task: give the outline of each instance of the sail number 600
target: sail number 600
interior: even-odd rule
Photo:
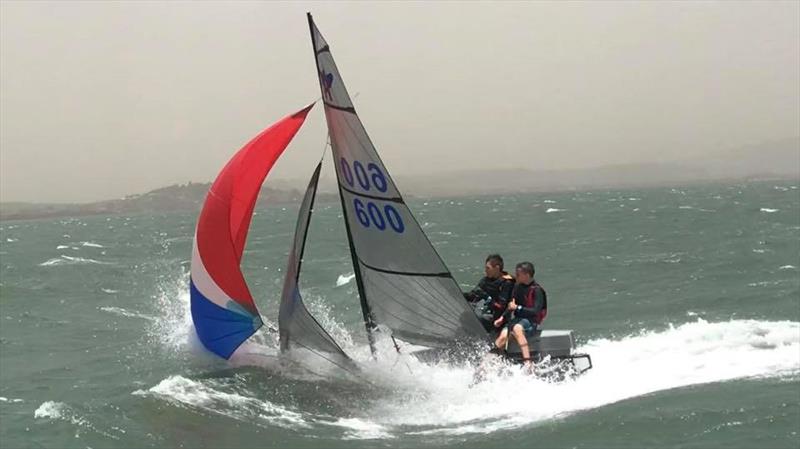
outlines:
[[[348,161],[343,156],[340,160],[341,171],[347,184],[351,187],[355,187],[356,181],[362,190],[369,191],[373,186],[380,192],[386,192],[388,187],[386,178],[379,167],[373,162],[368,163],[366,169],[360,161],[354,161],[351,167]]]
[[[366,205],[358,198],[354,198],[353,203],[357,218],[359,222],[363,227],[368,228],[372,225],[378,230],[383,231],[387,228],[387,224],[393,230],[398,233],[403,233],[405,228],[400,213],[390,204],[385,204],[382,211],[373,201],[366,201]]]

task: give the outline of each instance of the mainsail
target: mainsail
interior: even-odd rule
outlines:
[[[234,351],[262,325],[262,321],[241,271],[240,264],[256,199],[263,181],[276,161],[288,145],[305,120],[313,104],[277,122],[261,133],[240,149],[221,171],[209,191],[197,223],[193,246],[191,269],[190,290],[192,319],[199,339],[207,349],[224,358],[229,358]]]
[[[299,289],[299,275],[318,182],[322,165],[321,161],[314,171],[299,209],[293,244],[289,254],[279,314],[279,330],[281,351],[287,351],[291,347],[296,346],[307,350],[345,369],[353,363],[341,348],[308,311],[303,302]]]
[[[386,325],[396,337],[408,342],[436,347],[450,346],[457,340],[485,338],[485,332],[463,297],[458,285],[410,211],[369,138],[357,114],[334,61],[329,46],[315,25],[309,13],[308,18],[336,171],[339,189],[354,268],[365,321],[369,332],[375,324]]]

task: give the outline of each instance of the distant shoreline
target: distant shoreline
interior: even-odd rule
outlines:
[[[211,183],[189,183],[161,188],[139,195],[132,195],[121,199],[84,203],[42,203],[12,202],[0,203],[0,222],[97,216],[109,216],[199,211]],[[800,182],[800,175],[771,175],[705,179],[677,180],[672,182],[665,180],[654,180],[650,182],[620,179],[614,182],[570,186],[564,185],[540,186],[530,186],[526,188],[496,188],[478,192],[474,188],[454,193],[452,186],[438,195],[433,195],[423,189],[415,195],[403,195],[407,198],[455,198],[467,196],[506,195],[510,194],[575,192],[614,189],[622,190],[695,186],[702,185],[766,182]],[[303,194],[297,189],[283,190],[262,188],[256,208],[292,204],[299,204]],[[338,201],[338,193],[318,192],[317,203],[325,203]],[[409,179],[405,183],[398,182],[400,189],[404,184],[414,185]]]

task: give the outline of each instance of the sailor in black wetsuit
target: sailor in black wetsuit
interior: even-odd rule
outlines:
[[[502,257],[496,253],[487,257],[485,263],[485,276],[472,291],[463,294],[465,298],[473,307],[476,314],[487,332],[493,332],[498,330],[493,326],[494,321],[501,317],[505,311],[514,286],[514,278],[504,271],[504,263]]]
[[[547,295],[544,289],[534,279],[535,268],[531,262],[522,262],[516,265],[516,276],[517,280],[512,293],[511,300],[507,306],[507,312],[494,322],[494,327],[504,327],[495,341],[496,349],[501,350],[505,348],[509,334],[513,334],[522,351],[522,355],[525,366],[530,367],[531,361],[528,340],[533,338],[535,332],[547,315]]]

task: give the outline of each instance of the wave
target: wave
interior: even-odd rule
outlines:
[[[116,307],[99,307],[99,310],[121,316],[127,317],[140,318],[145,319],[151,321],[156,321],[155,317],[144,314],[138,312],[126,310],[127,309]]]
[[[423,363],[406,354],[406,347],[397,355],[387,334],[376,333],[379,357],[374,361],[362,338],[355,338],[346,327],[332,318],[324,297],[309,296],[306,303],[321,323],[362,368],[367,383],[378,390],[356,396],[346,378],[319,376],[311,379],[286,368],[286,359],[280,355],[274,335],[262,330],[241,347],[228,362],[209,356],[205,360],[201,349],[192,360],[217,371],[225,362],[230,367],[255,366],[270,373],[271,381],[293,390],[304,382],[326,382],[326,388],[315,387],[318,395],[337,395],[337,408],[325,408],[327,415],[321,414],[319,406],[303,407],[286,399],[266,399],[245,376],[193,379],[175,373],[150,388],[133,391],[134,395],[165,401],[178,406],[209,411],[244,422],[298,429],[312,437],[330,437],[336,431],[342,439],[390,439],[405,435],[441,435],[447,437],[477,433],[482,434],[533,425],[656,392],[702,384],[739,379],[777,377],[797,378],[800,374],[800,323],[789,321],[737,320],[710,322],[693,315],[693,321],[658,330],[644,330],[634,335],[594,339],[581,344],[576,351],[591,354],[594,368],[579,378],[555,384],[525,373],[517,367],[499,364],[497,374],[472,387],[474,367]],[[157,308],[165,314],[154,318],[152,335],[164,345],[184,353],[197,351],[199,346],[193,336],[187,286],[188,272],[163,287]],[[487,399],[512,390],[515,398],[499,407],[487,406]]]
[[[108,265],[111,263],[88,258],[74,257],[62,255],[57,258],[53,258],[39,264],[39,266],[46,267],[52,266],[73,265],[82,265],[93,264]]]
[[[104,246],[100,244],[88,241],[83,241],[85,242],[81,242],[81,246],[88,247],[100,248],[104,248]]]
[[[700,319],[663,331],[651,331],[620,339],[597,339],[580,346],[577,351],[591,354],[595,367],[577,380],[555,384],[526,375],[512,367],[510,376],[498,376],[471,389],[466,388],[472,377],[473,370],[424,365],[409,360],[412,376],[402,370],[394,370],[393,377],[406,377],[404,384],[416,385],[416,392],[405,399],[392,398],[370,410],[369,416],[382,417],[372,421],[396,430],[417,426],[413,433],[456,435],[468,433],[483,433],[527,425],[610,404],[649,393],[699,384],[755,377],[794,376],[800,374],[800,323],[741,320],[713,323]],[[498,391],[512,391],[518,400],[511,401],[502,408],[487,408],[486,398],[495,397]],[[440,423],[434,428],[430,428],[432,423]]]
[[[44,401],[34,412],[34,418],[38,419],[63,420],[71,423],[77,426],[97,433],[115,440],[120,440],[119,436],[111,434],[96,427],[87,419],[79,414],[65,403],[53,401]],[[125,433],[118,428],[115,428],[119,433]],[[79,438],[79,433],[76,432],[75,438]]]
[[[16,403],[20,403],[24,402],[24,400],[19,398],[11,398],[11,399],[4,397],[0,396],[0,402]]]
[[[59,402],[51,401],[47,401],[43,403],[35,410],[34,415],[35,418],[47,418],[56,419],[62,417],[66,408],[66,404]]]
[[[469,366],[427,365],[402,352],[397,354],[387,336],[378,333],[378,361],[373,360],[367,346],[359,342],[327,313],[324,298],[316,297],[307,301],[314,314],[342,346],[362,367],[368,382],[381,392],[356,401],[340,398],[347,408],[320,416],[318,407],[303,408],[259,399],[264,395],[248,393],[251,387],[238,377],[228,382],[211,379],[192,380],[179,375],[171,376],[148,390],[137,390],[134,394],[162,399],[175,404],[214,412],[245,422],[300,428],[309,433],[322,426],[326,435],[338,431],[341,439],[389,439],[404,435],[440,435],[448,437],[476,433],[488,433],[531,425],[660,391],[701,384],[747,378],[776,377],[797,377],[800,373],[800,323],[787,321],[737,320],[710,322],[696,316],[694,321],[660,330],[644,330],[635,335],[590,340],[576,349],[592,356],[594,368],[579,378],[561,383],[551,383],[500,363],[498,374],[471,388],[475,368]],[[276,382],[283,382],[290,388],[308,379],[284,369],[285,364],[274,342],[265,341],[263,336],[244,344],[232,359],[232,366],[253,365],[273,373]],[[191,330],[187,299],[181,294],[173,304],[173,327]],[[499,391],[513,391],[517,400],[508,402],[502,407],[487,407],[487,398],[495,397]],[[166,344],[175,344],[179,335],[184,349],[189,336],[183,331],[161,337]],[[325,382],[342,383],[344,379],[326,377]]]
[[[355,277],[355,273],[349,273],[347,274],[339,275],[336,282],[336,287],[339,287],[347,284],[352,281]]]
[[[210,379],[200,380],[194,380],[177,375],[166,378],[149,390],[136,390],[132,394],[136,396],[151,396],[164,399],[171,403],[209,411],[244,421],[273,425],[292,428],[309,426],[301,413],[292,410],[270,402],[241,394],[221,391],[222,385],[218,382]]]

